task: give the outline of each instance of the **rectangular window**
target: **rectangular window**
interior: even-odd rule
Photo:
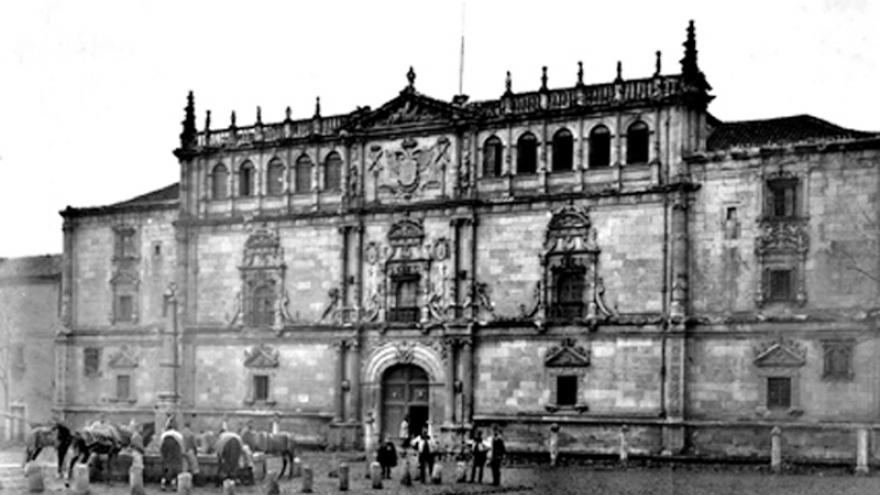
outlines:
[[[84,375],[88,377],[98,376],[100,364],[100,349],[91,347],[84,349]]]
[[[135,241],[135,229],[128,227],[116,230],[116,256],[119,258],[133,258],[137,257]]]
[[[254,375],[253,379],[254,401],[267,401],[269,398],[269,376],[265,375]]]
[[[387,320],[391,321],[402,322],[418,322],[420,318],[420,312],[418,304],[419,277],[406,277],[401,277],[396,280],[395,293],[395,306],[389,309]]]
[[[791,378],[787,377],[767,377],[767,409],[787,409],[791,407]]]
[[[555,318],[566,319],[573,319],[583,317],[585,312],[584,295],[586,287],[584,271],[574,270],[559,271],[555,275],[555,297],[551,310],[551,316]]]
[[[117,400],[129,400],[131,396],[131,389],[130,387],[131,383],[131,379],[130,375],[118,375],[116,378],[116,393],[115,395]]]
[[[788,218],[795,217],[797,212],[797,188],[798,184],[796,180],[786,179],[782,180],[773,180],[767,182],[769,196],[767,216],[773,218]]]
[[[121,295],[117,297],[116,321],[128,322],[133,320],[133,295]]]
[[[573,406],[577,404],[578,388],[578,376],[566,375],[557,376],[557,405],[562,406]]]
[[[853,370],[852,361],[854,342],[851,340],[833,340],[824,342],[824,363],[823,378],[834,380],[852,380],[853,376]]]
[[[793,282],[793,270],[789,269],[771,269],[769,272],[769,290],[768,299],[771,301],[789,301],[794,299]]]

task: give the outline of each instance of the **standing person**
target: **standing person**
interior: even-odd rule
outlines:
[[[377,454],[377,459],[382,469],[382,477],[385,479],[391,479],[391,469],[397,465],[397,453],[393,442],[389,439],[386,439],[379,448]]]
[[[482,432],[478,429],[476,429],[472,439],[472,465],[470,481],[472,483],[477,482],[482,484],[483,480],[484,466],[486,462],[488,449],[482,437]],[[477,477],[477,471],[479,474]]]
[[[501,477],[501,465],[506,452],[505,446],[500,429],[501,428],[496,427],[491,443],[491,457],[490,466],[492,473],[493,481],[493,485],[498,486],[500,485]]]
[[[559,452],[559,426],[557,423],[553,423],[550,427],[550,432],[548,440],[548,449],[550,457],[550,465],[554,468],[557,464],[557,460]]]
[[[416,438],[413,442],[413,446],[416,450],[418,458],[419,468],[419,478],[423,483],[427,483],[430,476],[433,471],[433,455],[430,436],[429,436],[427,426],[423,428],[421,436]]]
[[[191,424],[186,422],[182,431],[182,434],[184,442],[184,455],[187,463],[188,471],[194,476],[199,475],[198,452],[196,442],[196,438],[191,428]]]
[[[409,415],[404,415],[399,427],[399,436],[401,444],[401,447],[405,453],[409,445]]]

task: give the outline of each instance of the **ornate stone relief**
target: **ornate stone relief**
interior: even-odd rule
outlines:
[[[280,353],[277,349],[265,344],[259,344],[244,352],[244,366],[248,368],[275,368],[279,366],[280,360]]]
[[[111,354],[108,361],[108,367],[117,369],[134,368],[138,366],[138,355],[126,345],[125,344]]]
[[[780,338],[755,347],[754,351],[755,357],[753,363],[759,367],[800,367],[806,364],[806,359],[807,351],[804,346],[796,342],[786,339]]]
[[[552,346],[547,350],[544,361],[546,367],[551,368],[560,368],[583,367],[590,365],[590,352],[586,349],[577,345],[574,339],[563,339],[559,345]]]
[[[420,144],[415,138],[405,138],[399,144],[383,147],[379,145],[373,145],[370,149],[370,170],[374,175],[378,190],[408,199],[417,191],[440,186],[443,174],[450,163],[450,140],[445,137],[439,137],[433,145]]]
[[[254,230],[245,243],[240,269],[242,280],[242,290],[236,294],[234,311],[229,321],[229,326],[268,326],[277,331],[281,330],[285,324],[292,322],[287,307],[289,297],[285,288],[284,279],[286,267],[283,250],[278,234],[263,227]],[[271,318],[265,318],[266,308],[257,306],[271,304]]]

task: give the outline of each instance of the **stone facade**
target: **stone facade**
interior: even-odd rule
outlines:
[[[55,380],[55,359],[52,343],[57,333],[62,330],[60,312],[61,255],[47,255],[18,258],[0,259],[0,406],[3,412],[14,415],[0,424],[3,428],[0,439],[23,436],[25,424],[48,422],[51,418]]]
[[[449,449],[472,428],[505,424],[512,449],[542,451],[550,423],[561,423],[560,445],[566,451],[613,452],[624,424],[633,453],[765,455],[771,426],[782,425],[793,456],[853,457],[853,442],[827,443],[829,429],[875,428],[878,404],[875,323],[880,258],[876,256],[880,137],[807,117],[724,123],[707,112],[711,88],[697,65],[696,40],[690,27],[679,74],[656,73],[646,78],[586,86],[579,70],[574,87],[549,89],[545,70],[538,91],[513,93],[510,78],[500,99],[470,102],[461,94],[450,104],[416,92],[412,68],[402,91],[382,107],[323,117],[318,103],[312,118],[263,124],[258,108],[255,125],[212,129],[210,111],[200,131],[190,95],[181,132],[179,185],[106,207],[65,210],[64,291],[66,327],[58,368],[66,371],[57,405],[78,422],[104,410],[123,419],[175,407],[195,416],[196,428],[216,429],[224,418],[236,427],[250,421],[263,428],[276,416],[305,442],[360,447],[366,431],[396,438],[400,419],[409,414],[413,429],[425,422]],[[121,352],[124,366],[110,364]]]

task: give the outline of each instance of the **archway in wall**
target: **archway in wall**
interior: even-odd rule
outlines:
[[[427,372],[421,367],[410,364],[400,364],[388,368],[382,375],[382,402],[381,413],[382,435],[398,442],[399,429],[401,421],[408,415],[410,436],[418,434],[429,419],[429,381]]]

